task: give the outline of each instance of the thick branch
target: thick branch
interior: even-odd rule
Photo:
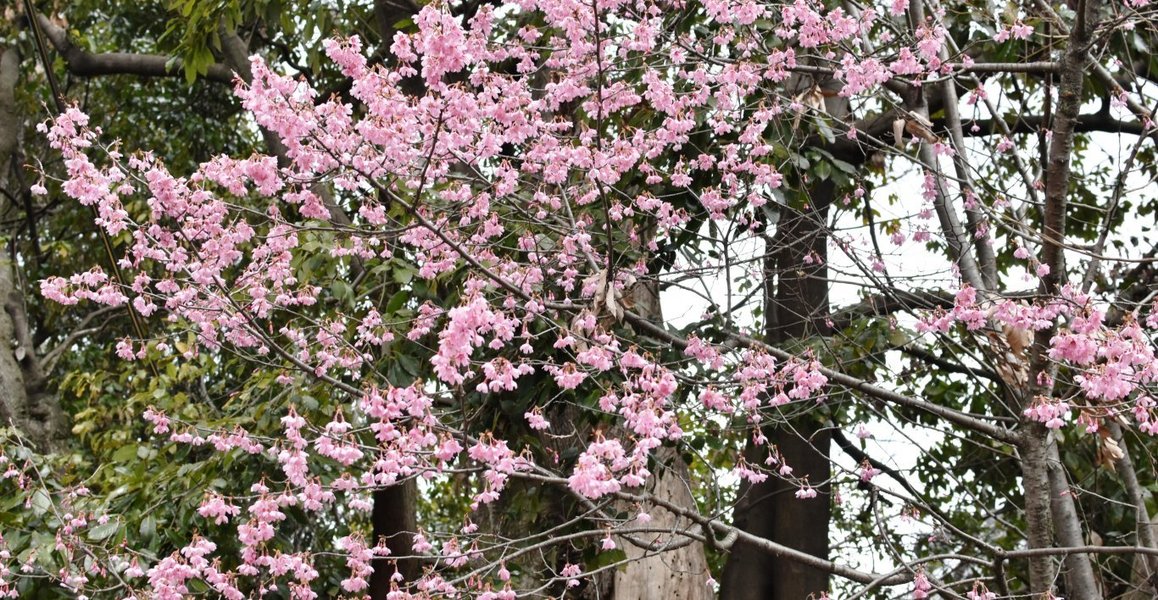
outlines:
[[[1043,74],[1056,73],[1059,68],[1059,63],[1055,61],[1034,61],[1036,62],[1012,63],[973,63],[967,66],[961,63],[948,63],[956,72],[965,73],[1022,73]]]
[[[995,383],[999,383],[1003,381],[997,373],[989,369],[977,367],[972,367],[945,359],[921,348],[913,345],[904,345],[899,348],[901,352],[944,371],[984,378]]]
[[[1060,63],[1053,61],[1021,62],[997,62],[973,63],[969,64],[949,62],[945,63],[946,67],[956,73],[1022,73],[1043,74],[1056,73]],[[801,74],[834,76],[839,69],[831,67],[803,64],[797,64],[785,69],[788,71]],[[912,85],[907,81],[901,78],[897,78],[891,81],[901,82],[907,85]]]
[[[847,328],[856,320],[862,318],[888,315],[898,312],[904,312],[916,310],[929,310],[937,308],[952,308],[954,304],[954,295],[944,290],[918,290],[914,291],[895,289],[886,294],[867,297],[857,304],[847,306],[833,312],[829,318],[836,330]]]
[[[10,166],[13,162],[19,140],[21,125],[20,121],[17,117],[17,108],[15,96],[15,92],[19,76],[19,54],[16,48],[0,49],[0,190],[7,191],[7,186]]]
[[[1116,465],[1128,497],[1135,508],[1137,545],[1155,551],[1141,561],[1143,567],[1142,571],[1143,579],[1149,581],[1158,568],[1158,544],[1155,539],[1153,527],[1146,503],[1146,495],[1138,479],[1131,455],[1119,423],[1113,420],[1108,420],[1108,431],[1121,450],[1122,454]]]
[[[221,25],[218,30],[222,43],[222,50],[226,60],[237,73],[243,82],[250,84],[253,78],[248,59],[248,49],[244,41],[233,31]],[[338,203],[330,187],[319,183],[311,186],[311,191],[320,198],[330,214],[330,221],[335,225],[349,227],[353,222]],[[278,159],[279,164],[284,166],[289,164],[286,146],[275,133],[261,126],[260,130],[268,151]],[[360,259],[355,261],[355,279],[362,270]]]
[[[944,105],[945,121],[954,152],[953,163],[966,213],[966,225],[971,236],[983,282],[988,290],[994,290],[998,287],[996,258],[988,236],[980,236],[984,226],[984,219],[973,198],[974,193],[967,149],[964,142],[963,127],[958,109],[959,99],[955,83],[950,80],[942,82],[939,86]],[[941,55],[944,60],[948,58],[947,48],[941,48]]]
[[[88,77],[106,75],[133,75],[145,77],[177,77],[184,75],[182,59],[156,55],[118,52],[95,54],[87,52],[76,46],[68,37],[67,32],[41,13],[37,13],[36,18],[46,36],[67,64],[69,72],[77,76]],[[214,64],[209,66],[204,78],[216,82],[228,84],[232,83],[234,75],[230,69],[220,64]]]
[[[945,179],[940,170],[938,157],[930,143],[922,142],[918,154],[921,162],[932,171],[935,189],[933,204],[946,242],[946,246],[949,256],[959,269],[962,280],[980,291],[989,289],[983,277],[979,266],[972,250],[976,241],[970,238],[962,225],[946,188]],[[932,112],[924,93],[919,93],[908,108],[927,121]],[[925,20],[922,1],[915,1],[909,4],[909,16],[914,27],[925,24]],[[942,106],[949,96],[940,95]]]
[[[1044,293],[1055,293],[1066,282],[1065,247],[1067,208],[1075,128],[1080,111],[1086,68],[1091,62],[1090,54],[1100,3],[1084,0],[1077,3],[1074,25],[1068,33],[1068,45],[1063,56],[1057,94],[1057,103],[1048,150],[1044,201],[1042,262],[1051,269],[1042,279],[1041,288]],[[1041,440],[1048,465],[1049,501],[1057,541],[1063,546],[1076,547],[1084,543],[1083,531],[1056,444],[1050,440]],[[1072,597],[1095,600],[1102,597],[1090,560],[1085,554],[1071,554],[1064,559],[1066,590]],[[1036,332],[1030,373],[1048,373],[1050,368],[1046,353],[1057,326]],[[1049,384],[1028,387],[1021,401],[1027,405],[1035,395],[1049,395],[1052,391]],[[1046,433],[1040,427],[1029,430],[1030,436],[1042,436]],[[1039,0],[1038,5],[1048,4]]]
[[[962,123],[964,136],[979,137],[994,135],[1021,134],[1036,134],[1043,127],[1047,126],[1046,118],[1041,115],[1018,115],[1015,120],[998,122],[994,119],[967,120]],[[1106,111],[1089,114],[1083,114],[1076,117],[1073,124],[1074,133],[1099,132],[1121,133],[1135,135],[1145,135],[1149,137],[1158,137],[1158,133],[1135,121],[1125,121],[1115,118]],[[939,130],[945,126],[944,119],[938,119],[933,121]],[[1003,131],[1002,122],[1009,132]]]

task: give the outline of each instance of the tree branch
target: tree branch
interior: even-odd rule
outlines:
[[[95,54],[85,51],[73,44],[65,30],[51,21],[48,17],[41,13],[36,13],[36,19],[49,41],[64,60],[70,73],[77,76],[88,77],[107,75],[134,75],[144,77],[179,77],[184,75],[182,59],[156,55],[118,52]],[[234,78],[233,72],[222,64],[212,64],[203,78],[220,83],[231,84]]]
[[[1014,444],[1019,443],[1019,437],[1013,432],[983,420],[974,415],[956,410],[880,387],[858,378],[821,366],[817,370],[832,382],[842,386],[888,402],[928,412],[953,423],[1003,442]],[[379,192],[386,194],[416,220],[419,226],[425,228],[453,249],[462,259],[475,268],[484,276],[523,300],[532,300],[530,295],[480,263],[456,241],[418,211],[414,205],[385,187],[375,186]],[[626,310],[623,317],[628,323],[656,338],[679,348],[687,347],[686,340],[670,332],[664,327],[630,310]],[[780,360],[789,360],[795,358],[792,354],[744,334],[736,332],[726,332],[740,346],[761,350]],[[580,309],[579,305],[547,302],[546,307],[554,310],[573,311]]]
[[[914,291],[898,289],[894,289],[885,294],[866,297],[860,302],[834,311],[829,317],[835,330],[847,328],[857,319],[869,317],[877,317],[902,312],[917,310],[928,310],[936,308],[952,308],[955,301],[953,294],[942,290],[918,290]]]
[[[655,504],[696,523],[706,531],[714,531],[724,535],[723,540],[717,540],[715,544],[728,551],[737,542],[749,544],[773,555],[806,565],[855,582],[868,584],[880,580],[883,585],[898,585],[912,580],[911,574],[899,569],[884,575],[878,575],[849,568],[795,549],[749,533],[739,528],[705,516],[698,512],[672,503],[651,494],[633,494],[618,492],[616,496],[633,502]]]
[[[100,330],[109,321],[105,318],[121,309],[119,306],[104,306],[87,314],[60,343],[43,353],[42,363],[45,374],[51,374],[57,362],[70,347],[80,338]],[[89,323],[98,318],[103,320],[100,326],[88,327]]]
[[[899,346],[900,351],[919,360],[933,365],[945,371],[963,374],[975,377],[981,377],[996,383],[1004,383],[997,373],[991,370],[983,368],[976,368],[950,361],[923,349],[912,345]]]
[[[967,137],[981,137],[993,135],[1028,134],[1037,133],[1040,128],[1048,126],[1047,119],[1041,115],[1020,115],[1013,121],[999,121],[994,119],[967,120],[962,122],[963,134]],[[1076,117],[1073,130],[1075,133],[1096,132],[1122,133],[1136,135],[1144,135],[1158,140],[1158,132],[1145,128],[1140,122],[1120,120],[1105,112],[1083,114]],[[937,119],[933,122],[939,130],[945,127],[945,119]],[[1005,129],[1001,127],[1002,123],[1006,125]]]

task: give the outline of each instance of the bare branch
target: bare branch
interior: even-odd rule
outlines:
[[[1018,115],[1014,121],[1005,121],[993,119],[966,120],[962,122],[963,134],[968,137],[999,135],[1034,134],[1047,125],[1047,119],[1041,115]],[[1074,133],[1100,132],[1121,133],[1158,138],[1158,133],[1140,123],[1120,120],[1105,112],[1092,113],[1076,116],[1073,129]],[[945,126],[944,119],[938,119],[933,122],[940,128]]]

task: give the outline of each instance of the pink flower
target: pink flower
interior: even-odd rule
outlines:
[[[929,597],[929,593],[932,589],[932,587],[926,576],[925,572],[921,569],[914,578],[914,583],[913,598],[916,600],[922,600]]]
[[[816,498],[818,494],[816,490],[811,486],[807,484],[799,488],[795,493],[795,497],[799,499],[809,499]]]
[[[214,518],[214,522],[219,525],[227,522],[230,517],[240,514],[240,508],[226,501],[220,494],[212,493],[206,499],[198,509],[198,514],[206,518]]]
[[[528,425],[533,429],[538,430],[546,430],[550,428],[550,423],[542,416],[540,408],[536,408],[531,411],[524,413],[524,418],[528,421]]]

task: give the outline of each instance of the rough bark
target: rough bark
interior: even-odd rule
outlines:
[[[651,552],[628,542],[620,542],[629,563],[614,572],[613,597],[617,600],[707,600],[715,595],[707,584],[709,573],[703,545],[696,542],[671,550]],[[690,479],[687,467],[682,458],[672,448],[664,448],[657,452],[657,459],[667,464],[666,468],[657,473],[650,491],[653,496],[681,506],[694,509],[695,503],[689,483]],[[660,507],[649,509],[652,520],[648,526],[678,532],[694,527],[690,521]],[[641,541],[679,544],[684,540],[678,535],[661,534],[640,536]]]
[[[10,169],[15,168],[12,163],[19,142],[21,122],[18,116],[15,99],[15,92],[16,84],[19,78],[19,66],[20,58],[16,47],[0,48],[0,189],[8,190]]]
[[[615,600],[707,600],[715,595],[707,584],[710,574],[702,542],[696,542],[660,552],[651,552],[622,539],[619,543],[630,562],[615,571],[612,590]],[[656,469],[656,475],[650,485],[650,495],[667,502],[694,510],[697,506],[691,490],[690,472],[682,456],[674,448],[667,447],[657,450],[656,461],[666,466]],[[657,280],[648,279],[635,286],[632,293],[635,309],[643,316],[657,322],[662,321]],[[648,526],[673,531],[683,531],[694,527],[689,520],[658,506],[648,510],[652,520]],[[667,535],[638,536],[642,541],[680,544],[683,540],[679,536]]]
[[[1045,167],[1045,186],[1041,260],[1051,271],[1041,279],[1041,292],[1055,294],[1066,279],[1064,254],[1071,156],[1073,151],[1075,128],[1081,106],[1084,81],[1098,10],[1097,3],[1081,0],[1076,6],[1074,23],[1069,32],[1068,44],[1061,62],[1058,98]],[[1082,526],[1057,447],[1040,424],[1030,424],[1026,429],[1022,452],[1036,456],[1032,462],[1023,459],[1022,468],[1026,481],[1026,505],[1037,507],[1042,501],[1040,490],[1027,484],[1030,480],[1038,482],[1044,474],[1050,484],[1045,496],[1049,504],[1052,529],[1058,543],[1064,546],[1082,546],[1085,542]],[[1031,404],[1037,396],[1052,395],[1052,386],[1037,375],[1049,375],[1052,370],[1047,354],[1051,338],[1057,333],[1055,326],[1037,332],[1031,360],[1030,382],[1022,392],[1021,403],[1023,407]],[[1102,595],[1090,558],[1084,554],[1068,554],[1064,560],[1064,577],[1067,597],[1098,600]],[[1050,528],[1037,511],[1027,510],[1031,548],[1041,547]],[[1048,594],[1052,587],[1052,576],[1048,580],[1039,572],[1035,578],[1031,573],[1031,590],[1034,595]],[[1038,450],[1044,454],[1044,463],[1036,460]],[[1045,566],[1037,565],[1035,569],[1039,571]]]
[[[1030,548],[1047,548],[1053,545],[1053,530],[1050,506],[1050,483],[1048,475],[1048,460],[1045,444],[1045,433],[1040,426],[1028,426],[1025,434],[1024,441],[1019,449],[1019,453],[1027,528],[1028,543]],[[1048,555],[1028,558],[1030,582],[1030,588],[1037,596],[1051,589],[1055,578],[1055,560]]]
[[[0,258],[0,296],[3,300],[3,310],[0,314],[0,340],[10,341],[0,351],[0,420],[13,425],[39,449],[50,452],[67,434],[67,418],[56,396],[45,388],[45,379],[31,341],[25,309],[24,296],[15,281],[13,266],[9,260]]]

